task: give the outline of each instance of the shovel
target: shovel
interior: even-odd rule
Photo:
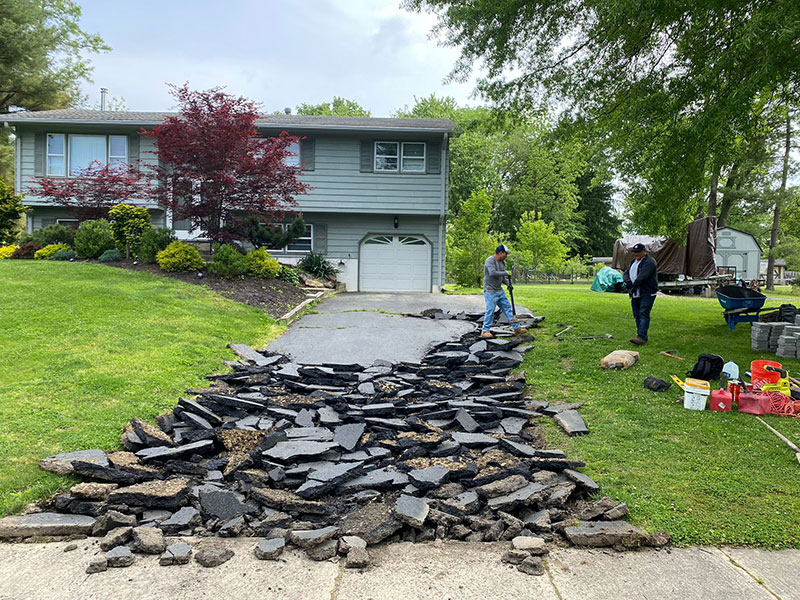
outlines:
[[[510,299],[512,307],[512,314],[515,318],[516,316],[515,304],[514,300],[513,291],[513,285],[509,283],[508,285],[507,283],[507,287],[510,297]]]

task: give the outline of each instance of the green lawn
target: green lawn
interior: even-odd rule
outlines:
[[[750,351],[750,326],[741,324],[732,332],[725,326],[717,299],[669,297],[657,298],[652,314],[649,344],[641,349],[640,362],[628,371],[604,371],[599,368],[599,359],[614,349],[635,349],[627,340],[636,333],[626,295],[592,293],[587,286],[570,285],[538,286],[515,286],[515,300],[547,318],[536,334],[536,348],[527,355],[523,364],[532,396],[552,402],[579,401],[586,403],[581,412],[591,432],[588,436],[568,438],[548,419],[544,420],[549,443],[588,463],[584,471],[601,483],[602,492],[628,504],[633,522],[650,530],[663,529],[670,533],[677,544],[732,544],[777,548],[800,545],[800,468],[793,452],[750,415],[739,413],[697,412],[683,409],[675,400],[683,393],[674,386],[662,394],[643,389],[642,382],[649,374],[669,380],[670,373],[683,378],[700,353],[717,353],[748,371],[751,360],[775,357]],[[800,419],[769,416],[766,421],[800,446]],[[613,340],[581,341],[576,337],[612,333]],[[778,358],[789,370],[800,374],[800,361]],[[576,327],[557,341],[552,335],[561,328],[559,322]],[[686,362],[659,355],[660,350],[677,349]]]
[[[172,407],[187,387],[207,385],[204,375],[222,370],[221,360],[234,358],[225,345],[234,341],[260,347],[283,331],[272,318],[257,309],[231,301],[201,287],[158,276],[84,263],[17,261],[0,261],[0,354],[0,516],[20,509],[27,503],[44,497],[71,481],[40,470],[37,461],[52,453],[91,448],[117,449],[122,425],[133,416],[148,419]]]

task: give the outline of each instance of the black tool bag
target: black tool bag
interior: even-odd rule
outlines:
[[[692,370],[687,372],[688,377],[704,380],[715,380],[719,379],[721,374],[724,363],[723,358],[717,355],[709,354],[700,354],[698,360]]]

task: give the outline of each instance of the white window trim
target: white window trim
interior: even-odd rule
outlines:
[[[56,223],[60,225],[65,225],[72,223],[79,223],[79,219],[69,218],[56,218]]]
[[[107,134],[76,134],[54,133],[47,133],[45,141],[45,172],[47,177],[70,177],[74,178],[79,176],[70,174],[69,154],[70,140],[73,136],[92,137],[104,137],[106,141],[106,148],[105,165],[110,164],[112,158],[119,160],[124,157],[120,155],[111,157],[110,153],[111,149],[110,137],[120,137],[125,138],[125,153],[123,164],[130,165],[130,155],[129,140],[127,135]],[[64,140],[64,154],[50,154],[47,142],[47,136],[61,136]],[[50,174],[49,159],[50,156],[59,157],[63,157],[65,166],[63,175]]]
[[[295,154],[294,152],[284,157],[283,162],[284,166],[293,167],[299,169],[301,168],[301,143],[299,140],[296,144],[297,148],[297,152]],[[287,146],[287,150],[289,149]]]
[[[396,141],[376,141],[373,145],[373,168],[375,172],[386,172],[395,173],[400,171],[401,154],[401,143]],[[397,168],[393,169],[379,169],[377,166],[377,148],[378,144],[394,144],[397,148]]]
[[[48,177],[62,177],[66,176],[68,172],[67,149],[67,143],[68,143],[66,134],[62,133],[49,133],[45,135],[45,172]],[[63,140],[63,153],[59,154],[49,153],[49,136],[60,136]],[[50,171],[50,165],[49,158],[52,157],[62,157],[64,160],[64,172],[61,174],[52,174]]]
[[[426,173],[427,169],[427,142],[404,142],[401,144],[400,155],[400,162],[399,164],[401,172],[420,174]],[[408,157],[411,159],[417,160],[422,158],[422,170],[408,170],[404,168],[404,159],[405,161],[404,149],[407,144],[421,144],[423,147],[423,153],[422,157]]]

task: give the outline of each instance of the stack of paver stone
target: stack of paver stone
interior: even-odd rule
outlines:
[[[778,338],[777,356],[791,358],[797,358],[798,342],[800,338],[800,326],[788,325],[783,330],[782,335]]]
[[[622,520],[628,507],[609,498],[591,500],[599,486],[579,470],[585,463],[569,459],[562,450],[542,448],[534,421],[552,415],[569,434],[589,433],[574,405],[553,406],[526,398],[524,373],[512,373],[532,347],[532,338],[479,339],[476,332],[434,347],[420,364],[377,362],[366,368],[356,364],[301,365],[284,356],[256,352],[245,346],[231,346],[243,360],[232,363],[232,373],[209,376],[212,387],[190,390],[193,397],[181,398],[174,410],[157,418],[158,427],[133,418],[121,438],[127,451],[107,452],[92,450],[47,458],[41,467],[89,480],[52,499],[47,513],[0,520],[0,537],[22,537],[43,534],[88,533],[101,537],[106,556],[99,556],[90,570],[130,564],[133,552],[160,552],[162,565],[188,562],[192,549],[180,540],[168,545],[169,536],[252,536],[262,538],[254,550],[256,558],[276,558],[288,543],[303,549],[312,559],[323,560],[343,553],[348,566],[363,567],[369,564],[368,545],[397,540],[422,542],[437,539],[513,542],[503,559],[527,573],[541,574],[545,543],[560,538],[582,546],[664,544],[665,535],[649,535]],[[229,557],[224,549],[210,547],[195,555],[200,564],[219,564]],[[37,529],[31,518],[50,527]]]
[[[769,342],[772,323],[762,322],[753,322],[751,329],[751,349],[755,351],[764,352],[769,352]]]

